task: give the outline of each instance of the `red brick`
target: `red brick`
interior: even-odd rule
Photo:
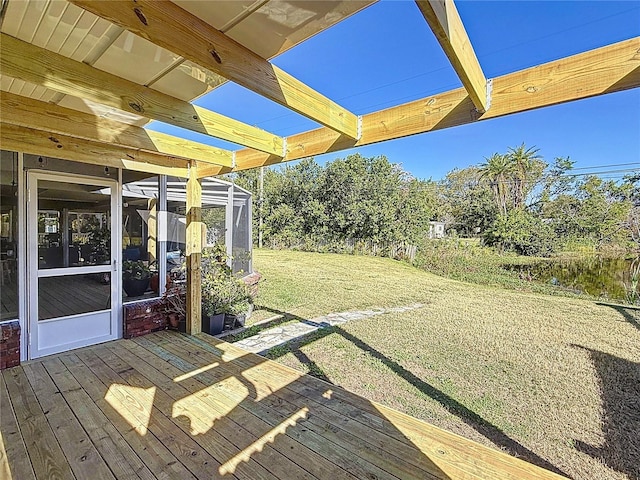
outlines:
[[[14,321],[0,324],[0,370],[13,367],[20,364],[20,337],[21,333],[20,326],[18,321]]]

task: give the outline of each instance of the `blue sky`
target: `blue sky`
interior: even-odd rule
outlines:
[[[459,87],[461,83],[413,1],[385,0],[366,9],[272,60],[277,65],[356,114],[363,114]],[[640,167],[640,88],[463,126],[316,157],[320,163],[357,152],[367,156],[384,155],[417,177],[440,179],[451,169],[479,163],[486,157],[522,143],[538,148],[547,162],[559,156],[569,156],[578,168],[628,163],[627,168]],[[455,2],[486,77],[494,77],[640,35],[640,1],[497,1],[468,0]],[[229,83],[199,99],[195,103],[279,135],[286,136],[319,127],[315,123],[238,86]],[[151,128],[232,149],[238,146],[154,122]]]

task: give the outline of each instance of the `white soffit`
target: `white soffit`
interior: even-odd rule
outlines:
[[[128,31],[124,31],[93,65],[99,69],[142,85],[147,84],[174,64],[181,57],[158,46]]]
[[[224,83],[225,79],[92,14],[63,0],[9,0],[2,23],[2,32],[137,83],[141,84],[186,101],[191,101]],[[176,4],[213,26],[264,58],[270,59],[371,4],[377,0],[297,0],[223,0],[219,1],[175,0]],[[57,92],[16,79],[0,75],[0,89],[13,93],[136,125],[144,125],[148,119]]]
[[[270,59],[288,50],[301,42],[343,20],[347,17],[372,4],[376,0],[318,1],[296,1],[270,0],[257,10],[228,31],[227,35],[264,58]]]

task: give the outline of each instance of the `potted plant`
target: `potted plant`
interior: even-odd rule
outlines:
[[[241,280],[230,278],[229,283],[224,310],[225,310],[225,328],[234,328],[240,326],[244,326],[246,319],[252,308],[252,299],[248,291],[246,284]]]
[[[224,245],[216,245],[215,247],[203,250],[201,265],[202,317],[202,328],[203,332],[213,335],[221,333],[224,328],[224,320],[229,279],[231,278],[231,270],[227,264],[227,257]]]
[[[135,297],[143,295],[149,287],[149,281],[151,274],[149,267],[141,260],[125,260],[123,263],[123,270],[122,274],[123,282],[123,288],[128,297]]]
[[[168,280],[162,299],[164,305],[164,309],[170,329],[176,330],[184,332],[186,329],[186,287],[185,283]]]

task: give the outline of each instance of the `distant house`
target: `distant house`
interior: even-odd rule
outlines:
[[[432,239],[435,238],[443,238],[445,235],[445,222],[431,221],[430,222],[428,234],[428,238]]]

